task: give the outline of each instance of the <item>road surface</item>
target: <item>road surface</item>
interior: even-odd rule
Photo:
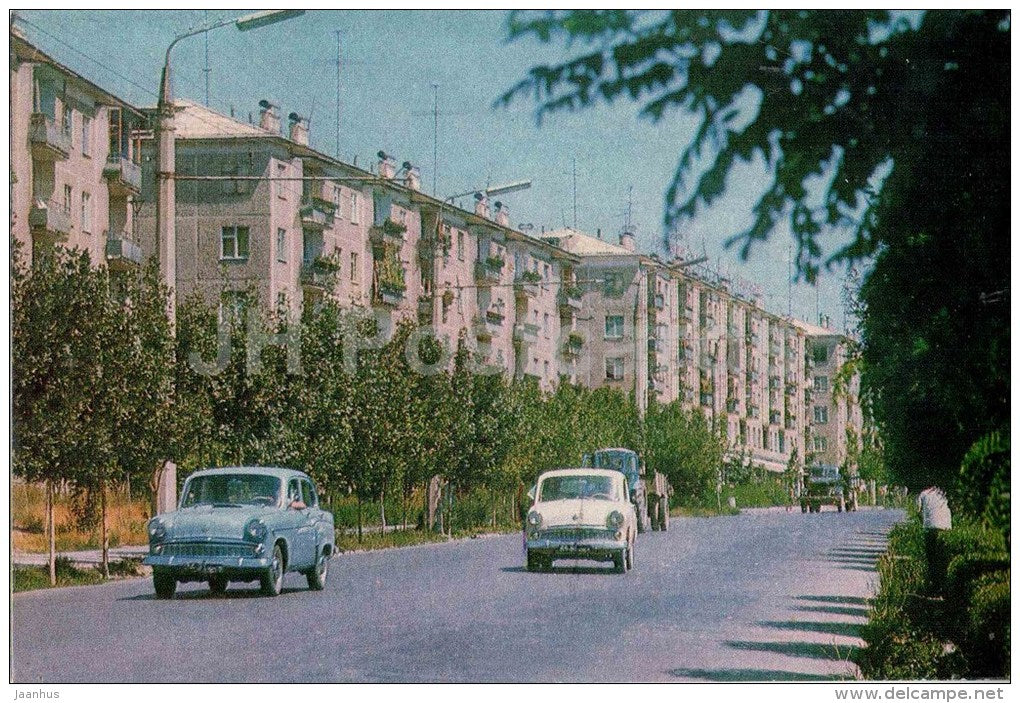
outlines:
[[[638,538],[635,571],[615,576],[598,565],[560,561],[552,574],[534,574],[523,571],[520,535],[504,535],[418,547],[341,555],[333,560],[327,590],[310,593],[300,575],[288,575],[284,593],[275,599],[258,597],[254,585],[235,584],[224,597],[213,597],[199,584],[183,585],[174,601],[155,601],[149,580],[15,594],[12,606],[12,677],[15,682],[226,681],[667,681],[828,680],[854,676],[849,658],[878,578],[874,563],[900,511],[879,510],[845,514],[782,512],[708,518],[673,519],[669,533],[649,533]]]

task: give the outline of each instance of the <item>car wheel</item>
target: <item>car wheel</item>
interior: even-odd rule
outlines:
[[[282,585],[284,573],[284,562],[282,548],[277,543],[274,547],[272,560],[269,568],[264,571],[260,578],[261,591],[264,596],[278,596],[282,590]]]
[[[614,572],[618,574],[623,574],[626,570],[626,548],[619,550],[619,552],[613,556]]]
[[[226,592],[228,584],[228,579],[222,576],[216,576],[209,579],[208,583],[210,592],[218,596]]]
[[[324,550],[320,550],[315,568],[306,573],[309,588],[316,591],[323,590],[326,583],[328,572],[328,557]]]
[[[177,580],[170,574],[161,570],[153,570],[153,583],[156,597],[160,599],[169,599],[173,597],[175,593],[177,585]]]

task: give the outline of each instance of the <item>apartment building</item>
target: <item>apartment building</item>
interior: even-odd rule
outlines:
[[[285,136],[279,107],[270,101],[260,101],[258,124],[247,124],[186,100],[175,101],[176,153],[177,292],[180,298],[196,293],[231,315],[249,301],[297,315],[302,307],[329,295],[345,306],[384,311],[393,323],[417,320],[429,324],[454,347],[462,335],[476,350],[482,363],[496,365],[512,376],[533,378],[545,389],[553,388],[562,375],[571,376],[571,363],[561,359],[563,329],[572,330],[571,318],[561,315],[561,280],[570,280],[573,256],[509,227],[509,208],[479,195],[472,213],[421,193],[419,169],[382,152],[372,172],[338,161],[308,147],[308,121],[292,112]],[[156,252],[154,145],[151,137],[142,142],[144,186],[138,217],[145,252]]]
[[[50,57],[12,30],[10,37],[10,161],[11,165],[10,208],[11,232],[28,260],[56,244],[86,251],[96,265],[106,262],[114,270],[140,265],[143,257],[135,236],[134,210],[141,187],[141,172],[138,162],[138,130],[145,124],[141,112]]]
[[[807,452],[809,460],[843,467],[850,453],[849,444],[859,442],[862,433],[863,419],[860,403],[860,379],[858,374],[846,374],[844,367],[849,351],[849,340],[831,330],[828,319],[822,319],[823,325],[814,325],[800,321],[796,322],[807,334],[805,373],[805,405],[808,423]]]

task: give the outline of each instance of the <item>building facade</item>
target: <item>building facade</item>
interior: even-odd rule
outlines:
[[[477,193],[474,210],[465,210],[421,192],[418,168],[382,152],[369,170],[338,161],[309,147],[308,121],[291,112],[285,127],[279,105],[260,101],[258,124],[247,124],[186,100],[175,101],[176,291],[180,301],[195,294],[228,316],[253,303],[296,319],[303,309],[329,297],[348,308],[374,311],[395,324],[405,320],[427,326],[452,349],[463,341],[477,360],[512,378],[532,380],[547,392],[563,381],[594,387],[611,387],[632,395],[642,413],[652,404],[680,403],[701,413],[726,438],[730,456],[779,473],[792,462],[845,465],[862,430],[858,379],[843,372],[851,342],[831,329],[771,314],[754,296],[737,291],[730,281],[682,260],[665,261],[636,251],[634,230],[625,229],[615,243],[567,227],[534,237],[511,227],[508,206]],[[55,243],[87,250],[95,263],[121,269],[136,266],[157,253],[155,147],[146,112],[127,105],[12,35],[11,86],[12,233],[30,255]]]
[[[27,261],[54,245],[86,251],[94,264],[108,263],[113,269],[137,266],[143,259],[134,231],[134,211],[142,180],[138,162],[137,131],[144,123],[140,111],[75,73],[12,32],[10,50],[10,152],[11,168],[10,213],[12,237],[18,242]]]

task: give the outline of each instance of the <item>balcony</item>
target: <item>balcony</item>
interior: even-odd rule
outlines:
[[[496,309],[491,309],[486,311],[484,319],[486,325],[499,328],[503,325],[506,316],[500,311]]]
[[[420,324],[428,325],[432,323],[434,319],[434,299],[431,297],[421,297],[418,301],[418,319]]]
[[[142,176],[140,166],[124,156],[111,154],[107,160],[103,170],[103,176],[107,179],[111,196],[118,196],[136,195],[140,193]]]
[[[531,343],[537,341],[539,335],[540,329],[538,325],[531,323],[518,323],[514,329],[514,341],[518,343]]]
[[[398,245],[402,244],[408,227],[404,224],[387,217],[381,225],[375,225],[371,227],[369,235],[372,243],[378,246],[388,241]]]
[[[320,258],[316,258],[311,260],[307,260],[302,263],[300,271],[300,279],[302,286],[313,288],[325,289],[329,289],[333,287],[338,268],[336,264],[329,264],[325,262]]]
[[[500,282],[504,261],[497,257],[491,257],[484,261],[477,261],[475,264],[475,279],[477,284],[481,286],[491,286]]]
[[[582,335],[576,332],[571,332],[568,336],[563,349],[564,356],[570,359],[577,358],[581,353],[584,343],[584,339]]]
[[[663,294],[654,294],[650,296],[649,304],[650,308],[657,311],[661,311],[665,309],[665,299]]]
[[[34,235],[46,237],[55,241],[64,240],[70,235],[72,225],[70,212],[58,204],[51,202],[36,202],[30,210],[29,215],[29,225]]]
[[[333,224],[336,207],[333,202],[322,197],[320,191],[313,191],[302,196],[300,212],[301,222],[303,228],[319,230],[325,229]]]
[[[108,267],[112,270],[119,271],[130,270],[142,264],[143,257],[141,247],[122,233],[118,235],[108,237],[105,252]]]
[[[658,354],[664,353],[665,349],[665,345],[663,341],[651,335],[648,340],[648,351]]]
[[[582,300],[583,292],[578,286],[566,285],[560,289],[558,296],[558,302],[561,314],[571,316],[580,311],[583,305]]]
[[[377,287],[377,299],[380,304],[392,307],[397,307],[404,301],[406,293],[406,289],[403,284],[392,282],[380,282]]]
[[[525,271],[516,277],[514,288],[516,298],[520,300],[525,300],[531,298],[535,298],[539,295],[540,289],[541,276],[535,272],[529,271]]]
[[[67,159],[72,149],[71,135],[63,130],[53,119],[42,113],[33,113],[30,119],[29,137],[33,157],[41,160],[54,161]]]

